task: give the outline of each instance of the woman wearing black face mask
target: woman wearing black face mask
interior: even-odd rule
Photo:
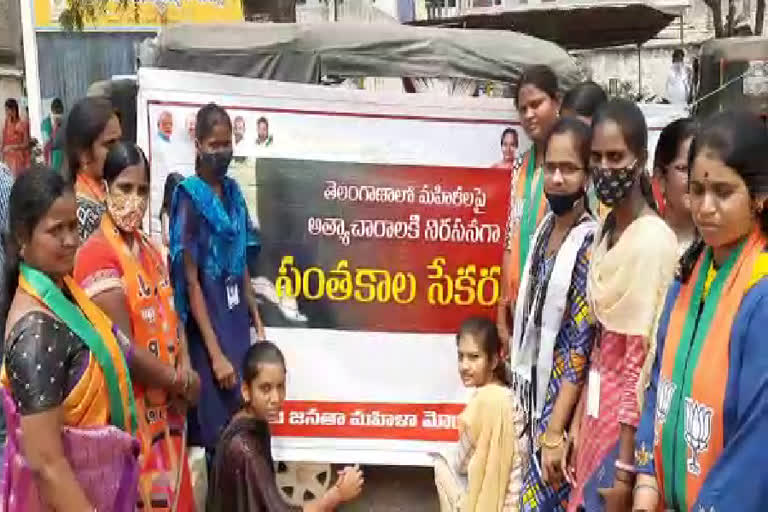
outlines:
[[[614,99],[601,106],[593,118],[590,164],[598,200],[612,209],[598,233],[592,252],[588,277],[588,303],[599,328],[590,363],[589,375],[585,390],[586,404],[575,456],[575,485],[569,504],[569,512],[574,512],[581,506],[591,512],[614,512],[630,510],[635,473],[634,439],[640,416],[642,393],[646,387],[655,350],[655,329],[663,306],[665,294],[672,281],[677,260],[677,243],[674,233],[655,211],[645,168],[647,157],[647,128],[643,114],[632,101]]]
[[[546,142],[543,167],[543,189],[551,210],[544,218],[532,239],[517,298],[511,349],[512,356],[513,388],[517,393],[520,407],[526,412],[527,421],[526,433],[531,443],[531,460],[524,478],[520,511],[564,511],[570,492],[562,465],[566,446],[564,434],[568,428],[584,382],[594,336],[594,330],[586,302],[586,278],[589,265],[589,250],[597,224],[586,206],[590,128],[579,119],[563,118],[555,124]]]
[[[240,405],[238,369],[250,344],[249,328],[251,320],[263,340],[263,330],[246,265],[246,250],[258,245],[247,211],[245,201],[236,182],[226,176],[232,156],[232,124],[223,108],[210,103],[198,112],[196,120],[196,175],[186,179],[177,186],[170,212],[170,240],[171,270],[177,311],[186,328],[191,362],[201,379],[201,393],[199,405],[189,413],[189,442],[212,450],[221,430]]]

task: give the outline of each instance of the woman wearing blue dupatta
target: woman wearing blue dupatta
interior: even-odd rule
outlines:
[[[263,339],[263,330],[246,263],[246,250],[258,247],[258,241],[252,229],[245,202],[237,183],[226,175],[232,156],[232,128],[230,119],[224,109],[214,104],[209,104],[198,111],[196,122],[196,175],[186,179],[177,187],[171,207],[170,229],[171,270],[177,311],[186,327],[191,362],[201,379],[200,404],[189,412],[189,442],[212,451],[222,430],[240,405],[240,378],[238,371],[250,344],[250,321],[256,327],[259,337]]]

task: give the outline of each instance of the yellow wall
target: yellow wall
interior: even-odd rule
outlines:
[[[84,30],[118,31],[151,30],[159,28],[163,23],[162,6],[167,6],[164,23],[174,23],[183,22],[198,23],[243,21],[243,16],[240,0],[185,0],[147,1],[137,0],[135,4],[130,0],[127,8],[120,10],[118,1],[107,1],[105,12],[99,14],[95,22],[86,23]],[[59,30],[58,16],[67,4],[67,0],[20,0],[33,2],[36,29],[47,30]]]

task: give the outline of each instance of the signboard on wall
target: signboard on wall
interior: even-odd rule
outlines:
[[[180,23],[243,22],[243,14],[240,0],[128,0],[127,6],[122,7],[119,1],[108,0],[97,14],[95,20],[87,21],[84,31],[154,31],[167,24]],[[68,0],[28,0],[33,2],[34,27],[38,30],[60,30],[59,17],[68,5]]]

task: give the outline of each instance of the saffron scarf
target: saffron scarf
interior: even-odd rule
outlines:
[[[103,215],[101,225],[102,233],[116,254],[123,272],[123,284],[128,304],[133,334],[133,343],[147,350],[168,366],[175,367],[179,346],[179,329],[177,317],[173,305],[173,295],[163,258],[148,238],[138,231],[134,236],[140,247],[141,263],[134,255],[120,234],[109,215]],[[140,492],[145,510],[161,511],[170,510],[188,510],[192,505],[192,491],[186,459],[186,450],[184,440],[185,419],[171,410],[168,394],[162,389],[136,386],[136,394],[139,416],[139,437],[142,449],[142,471],[140,479]]]
[[[757,229],[736,248],[716,274],[707,294],[704,289],[713,259],[712,250],[708,247],[700,257],[688,282],[682,285],[672,308],[666,334],[665,349],[660,370],[655,425],[657,478],[667,505],[686,510],[693,505],[710,471],[723,451],[724,443],[723,413],[727,380],[731,329],[744,295],[755,281],[755,269],[767,242],[765,236]],[[768,270],[760,267],[767,275]]]
[[[78,173],[75,182],[75,192],[77,196],[85,197],[97,203],[104,203],[106,196],[103,186],[91,177],[83,173]]]
[[[95,359],[102,373],[109,407],[109,417],[111,424],[130,434],[135,432],[137,427],[136,409],[132,386],[126,361],[112,329],[112,322],[86,295],[84,291],[68,276],[64,278],[64,283],[75,301],[74,305],[55,284],[45,274],[22,263],[19,278],[19,286],[27,293],[43,304],[73,331],[86,345]]]
[[[510,214],[514,222],[510,223],[510,252],[511,261],[506,287],[509,293],[508,297],[516,297],[521,278],[529,252],[531,240],[538,224],[545,215],[547,207],[547,201],[542,201],[543,189],[543,177],[540,169],[536,167],[536,161],[535,146],[532,146],[514,174],[513,179],[512,201]],[[526,170],[521,173],[522,168]],[[517,211],[519,207],[522,211]]]

